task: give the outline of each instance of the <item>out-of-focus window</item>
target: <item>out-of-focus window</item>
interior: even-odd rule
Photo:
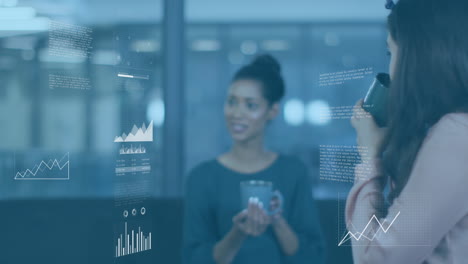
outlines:
[[[153,196],[162,192],[156,188],[162,180],[161,166],[162,130],[164,123],[164,108],[162,82],[162,58],[161,31],[162,7],[161,1],[66,1],[0,1],[2,16],[0,31],[0,74],[1,78],[0,101],[0,156],[0,191],[0,198],[113,197],[115,193],[114,186],[119,160],[126,159],[132,155],[122,156],[120,149],[145,149],[147,153],[132,157],[152,168],[148,171],[152,178],[148,193]],[[142,142],[114,142],[116,136],[132,133],[133,127],[150,129],[150,123],[154,140]],[[140,160],[146,154],[145,161]]]
[[[273,150],[300,156],[308,165],[315,183],[317,196],[322,197],[336,196],[337,192],[346,192],[350,185],[346,183],[331,182],[320,178],[320,145],[328,144],[355,145],[355,137],[348,119],[328,119],[323,117],[323,112],[331,111],[337,107],[352,106],[358,99],[363,97],[376,73],[387,71],[387,59],[385,51],[385,41],[386,31],[383,22],[335,23],[328,22],[292,23],[225,23],[191,23],[187,29],[186,114],[185,118],[186,136],[186,166],[187,170],[204,160],[211,159],[228,150],[230,143],[229,135],[226,129],[222,110],[226,92],[235,71],[259,54],[270,53],[280,61],[286,84],[286,95],[282,103],[282,114],[269,126],[267,134],[267,143]],[[360,72],[359,76],[344,81],[338,84],[325,84],[319,79],[325,75],[340,72]]]
[[[163,144],[164,110],[162,71],[162,0],[111,1],[27,0],[0,0],[0,201],[3,211],[8,211],[9,218],[2,222],[2,229],[8,229],[5,240],[10,251],[2,255],[0,262],[10,263],[149,263],[147,259],[154,260],[154,239],[152,198],[162,195],[163,175],[161,161]]]

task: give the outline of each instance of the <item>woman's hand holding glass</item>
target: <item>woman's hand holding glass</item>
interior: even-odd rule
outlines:
[[[363,100],[359,100],[356,104],[354,108],[353,116],[351,119],[351,125],[355,128],[357,135],[357,143],[360,147],[359,150],[361,157],[365,156],[371,159],[374,158],[379,158],[380,156],[382,144],[385,136],[386,130],[385,128],[380,128],[372,117],[368,117],[368,115],[364,115],[365,111],[362,107]]]
[[[271,216],[269,216],[265,210],[262,202],[256,197],[249,198],[248,208],[243,210],[235,216],[233,218],[234,227],[243,234],[256,237],[264,233],[267,228],[272,222]]]

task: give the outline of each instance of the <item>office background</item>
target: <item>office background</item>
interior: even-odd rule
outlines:
[[[371,67],[374,73],[387,71],[385,11],[383,1],[367,0],[348,1],[344,0],[235,0],[134,0],[1,0],[0,5],[0,160],[0,198],[4,205],[11,201],[114,199],[113,180],[117,147],[113,138],[132,127],[129,121],[134,117],[147,124],[154,122],[154,140],[151,144],[151,172],[154,180],[150,194],[157,201],[174,201],[180,206],[185,177],[190,168],[227,150],[230,143],[222,112],[226,91],[233,73],[241,66],[259,54],[270,53],[280,60],[287,87],[281,115],[269,127],[267,143],[274,150],[299,156],[309,167],[316,199],[323,202],[321,206],[324,219],[336,211],[337,194],[346,194],[351,184],[319,180],[319,144],[354,145],[355,136],[348,122],[332,120],[325,122],[317,120],[316,107],[352,105],[364,95],[373,76],[347,82],[339,86],[322,87],[318,86],[320,74]],[[54,57],[50,55],[50,34],[51,20],[83,27],[90,33],[89,56]],[[66,182],[20,182],[12,180],[16,171],[46,157],[61,155],[69,152],[71,180]],[[149,80],[144,82],[115,78],[115,70],[125,59],[148,71]],[[64,89],[52,87],[50,77],[56,75],[68,75],[86,81],[85,87]],[[337,238],[331,236],[329,243],[333,245]],[[12,215],[8,223],[15,222]],[[167,211],[170,205],[162,205]],[[178,249],[170,249],[174,255]]]

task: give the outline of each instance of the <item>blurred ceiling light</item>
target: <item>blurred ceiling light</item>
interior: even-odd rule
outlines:
[[[258,50],[258,46],[256,42],[254,41],[246,40],[241,43],[241,47],[240,48],[242,53],[246,55],[252,55],[256,54]]]
[[[291,99],[287,101],[286,102],[284,108],[284,117],[287,124],[294,126],[298,126],[304,123],[305,115],[304,105],[301,100],[295,99]]]
[[[324,125],[328,124],[331,120],[331,111],[329,105],[326,101],[320,100],[315,100],[310,102],[309,102],[306,107],[307,119],[308,122],[313,125]]]
[[[0,8],[0,21],[8,19],[31,19],[35,17],[36,16],[36,12],[34,8],[30,7],[16,7],[12,8],[11,7],[7,8]]]
[[[158,52],[160,49],[160,43],[159,41],[149,40],[136,40],[132,42],[130,47],[132,51],[139,52],[151,53],[152,52]]]
[[[264,50],[273,51],[285,51],[290,49],[288,41],[282,40],[266,40],[262,42],[262,47]]]
[[[93,64],[102,65],[117,65],[119,62],[119,55],[116,51],[112,50],[96,50],[92,55],[91,59],[91,63]]]
[[[42,18],[38,18],[28,19],[27,20],[19,19],[10,19],[0,20],[0,35],[3,37],[4,33],[21,31],[26,32],[30,32],[47,31],[49,28],[49,24],[50,20],[47,18]]]
[[[18,35],[23,35],[44,32],[49,30],[49,26],[50,20],[44,17],[36,17],[36,10],[31,7],[15,7],[18,1],[8,0],[0,0],[0,6],[5,6],[0,8],[0,37],[6,37]]]
[[[333,32],[327,32],[324,37],[324,41],[327,46],[331,46],[334,47],[339,45],[340,44],[340,40],[339,35]]]
[[[154,124],[156,127],[160,127],[164,124],[165,114],[165,108],[163,100],[161,98],[157,98],[155,99],[149,103],[147,111],[147,119],[149,120],[153,120]]]
[[[192,41],[191,46],[192,51],[207,52],[212,51],[216,51],[220,50],[221,46],[219,41],[210,39],[198,39],[200,40],[196,40]]]

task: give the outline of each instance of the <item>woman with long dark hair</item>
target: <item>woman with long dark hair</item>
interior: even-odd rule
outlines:
[[[388,18],[388,45],[391,53],[390,72],[392,81],[389,99],[389,124],[387,129],[378,128],[373,119],[353,117],[352,123],[356,130],[362,156],[367,155],[370,159],[369,164],[359,164],[356,168],[355,184],[349,195],[346,208],[346,219],[357,231],[352,239],[354,263],[467,263],[468,259],[468,17],[468,0],[400,0],[393,8]],[[387,185],[390,190],[387,205],[384,201],[384,190]],[[363,111],[358,102],[358,111]]]
[[[185,202],[183,263],[188,264],[230,263],[249,264],[267,263],[271,264],[292,263],[322,263],[324,252],[317,212],[312,196],[310,180],[305,165],[297,158],[276,153],[266,149],[264,141],[266,127],[278,114],[281,100],[285,92],[285,87],[279,63],[271,55],[258,56],[252,63],[241,68],[235,75],[228,90],[224,108],[225,119],[233,144],[230,150],[213,160],[202,163],[192,170],[188,178]],[[253,195],[247,205],[242,205],[240,186],[246,182],[252,182],[272,186],[285,198],[272,200],[271,204],[263,203]],[[267,210],[274,214],[266,214]]]

